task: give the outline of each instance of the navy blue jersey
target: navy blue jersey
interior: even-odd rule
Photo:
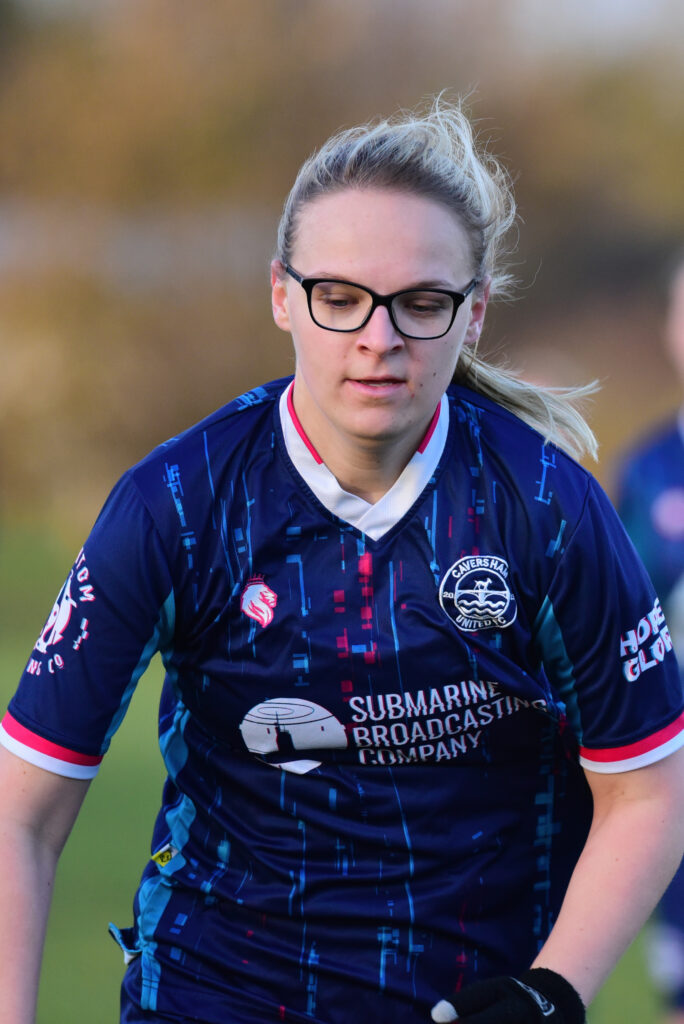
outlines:
[[[168,773],[148,861],[135,899],[134,926],[117,933],[131,960],[125,983],[130,998],[143,1007],[217,1024],[230,1021],[407,1022],[427,1018],[432,1004],[473,978],[527,967],[550,930],[587,832],[592,807],[582,766],[603,773],[650,764],[684,744],[684,702],[666,622],[649,579],[605,495],[587,472],[508,412],[464,388],[452,387],[437,409],[425,439],[393,488],[375,506],[341,490],[297,422],[287,380],[249,392],[146,458],[119,481],[82,549],[34,650],[2,725],[2,742],[22,757],[67,776],[93,776],[151,655],[160,650],[166,667],[159,722],[160,745]]]

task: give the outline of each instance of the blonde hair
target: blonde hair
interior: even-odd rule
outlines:
[[[491,296],[510,296],[514,281],[507,262],[515,246],[516,209],[509,173],[476,137],[461,100],[451,104],[440,93],[426,110],[402,111],[393,117],[339,131],[305,161],[285,202],[278,230],[276,256],[283,264],[291,262],[301,208],[320,196],[347,188],[390,188],[435,200],[453,212],[467,232],[471,247],[474,275],[480,284],[489,279]],[[576,405],[597,389],[595,384],[577,388],[551,388],[529,383],[507,370],[493,365],[465,347],[456,368],[454,380],[495,401],[539,431],[544,437],[578,458],[587,453],[596,458],[597,441]]]

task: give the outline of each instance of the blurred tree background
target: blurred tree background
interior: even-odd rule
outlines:
[[[562,386],[598,378],[603,388],[588,410],[602,446],[597,475],[610,489],[612,461],[629,439],[679,401],[679,386],[662,355],[663,267],[684,239],[684,7],[679,0],[557,0],[214,0],[0,0],[0,620],[3,624],[2,665],[9,694],[75,550],[118,474],[148,451],[246,388],[294,368],[290,345],[271,322],[267,272],[281,206],[301,160],[338,127],[417,103],[442,89],[468,94],[481,132],[514,175],[521,216],[517,299],[491,309],[484,345],[526,375]],[[65,959],[88,956],[101,924],[74,894],[114,887],[111,863],[88,847],[81,825],[63,873],[47,954],[51,969],[42,1002],[41,1022],[114,1020],[80,987],[82,1013],[60,1016],[56,1005],[74,998]],[[158,783],[158,767],[132,768],[128,756],[147,743],[126,724],[118,748],[128,792],[137,793],[124,819],[97,822],[100,843],[120,841],[125,827],[138,872],[148,839],[132,813],[140,809],[140,775]],[[96,786],[115,788],[116,768],[105,768]],[[84,882],[84,862],[103,871],[100,881]],[[634,1020],[634,996],[615,1020]]]
[[[425,0],[256,0],[248,5],[232,0],[189,6],[179,0],[73,2],[0,0],[0,457],[5,515],[53,515],[60,528],[83,532],[119,471],[151,447],[259,380],[291,370],[292,358],[286,340],[271,323],[266,275],[280,207],[302,158],[335,128],[415,103],[444,88],[472,94],[472,111],[515,177],[521,214],[518,301],[492,311],[486,342],[515,366],[560,384],[600,377],[604,387],[590,414],[602,442],[601,478],[619,444],[672,401],[675,391],[659,349],[660,267],[684,234],[683,11],[678,1],[648,4],[547,5],[541,0]]]

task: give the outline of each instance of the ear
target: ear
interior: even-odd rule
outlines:
[[[272,261],[271,268],[272,310],[274,320],[277,326],[287,332],[291,332],[286,277],[281,262],[277,259]]]
[[[486,277],[473,293],[473,300],[471,306],[469,323],[466,332],[464,343],[473,345],[477,343],[483,328],[484,318],[491,287],[491,278]]]

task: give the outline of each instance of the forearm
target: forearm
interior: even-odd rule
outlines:
[[[40,970],[48,915],[53,889],[57,856],[53,850],[11,826],[4,826],[0,838],[0,856],[3,867],[0,877],[0,989],[2,996],[0,1003],[0,1024],[34,1024]]]
[[[669,789],[641,794],[603,806],[599,799],[593,825],[584,850],[576,866],[555,926],[533,965],[556,970],[573,984],[586,1004],[590,1002],[654,908],[681,860],[683,842],[680,785]]]
[[[88,786],[88,782],[55,775],[21,760],[0,746],[0,925],[0,1024],[34,1024],[40,968],[48,915],[52,896],[57,861],[75,820]]]

